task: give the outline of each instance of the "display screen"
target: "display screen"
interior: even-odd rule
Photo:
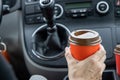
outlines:
[[[77,2],[75,3],[66,3],[66,8],[68,9],[75,8],[73,9],[78,8],[85,8],[83,7],[87,8],[85,7],[91,7],[91,2],[83,2],[79,3]]]

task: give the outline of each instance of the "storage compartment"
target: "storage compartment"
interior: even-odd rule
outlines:
[[[115,71],[113,70],[105,70],[102,77],[102,80],[118,80],[116,78]],[[69,80],[68,77],[69,76],[65,76],[63,80]]]
[[[102,80],[117,80],[116,77],[115,70],[105,70],[102,77]]]

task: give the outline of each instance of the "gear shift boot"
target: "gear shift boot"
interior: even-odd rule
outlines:
[[[57,24],[59,25],[54,26],[52,29],[47,27],[47,25],[45,25],[36,30],[35,33],[33,35],[33,49],[34,51],[37,55],[38,57],[39,55],[40,59],[45,60],[52,60],[57,59],[63,56],[64,54],[64,50],[67,45],[68,41],[68,37],[69,31],[65,26],[61,25]]]

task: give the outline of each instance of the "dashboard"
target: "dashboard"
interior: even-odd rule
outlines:
[[[54,14],[55,18],[55,22],[59,27],[62,26],[65,28],[66,33],[64,33],[64,35],[66,34],[68,38],[67,32],[79,29],[91,29],[96,31],[99,32],[102,38],[102,43],[105,48],[107,52],[107,58],[106,62],[107,66],[111,67],[115,66],[114,51],[115,46],[120,43],[120,39],[119,34],[120,34],[119,30],[120,30],[119,26],[119,22],[120,12],[119,14],[120,8],[120,4],[117,2],[120,0],[68,0],[55,0]],[[24,38],[22,41],[24,45],[24,53],[26,61],[27,66],[30,72],[33,73],[38,73],[48,77],[48,79],[52,80],[53,75],[49,74],[52,72],[52,69],[56,75],[56,76],[61,75],[61,78],[63,78],[65,74],[66,76],[67,70],[67,64],[63,54],[60,58],[59,58],[51,60],[49,58],[52,57],[56,56],[58,54],[63,53],[64,50],[59,51],[55,53],[51,53],[51,55],[47,54],[43,56],[47,56],[48,58],[47,58],[41,57],[42,53],[40,52],[39,51],[36,45],[37,41],[41,41],[42,37],[44,41],[44,38],[42,34],[47,34],[44,32],[39,32],[41,28],[41,27],[45,27],[46,21],[42,14],[41,8],[40,8],[39,4],[39,0],[22,0],[23,27],[22,26],[21,30],[23,34],[22,37]],[[62,79],[55,78],[56,80],[60,80]],[[67,42],[66,45],[64,47],[68,45],[69,46]],[[36,35],[37,37],[38,40],[36,40]],[[58,34],[60,35],[61,34],[62,36],[62,33]],[[60,29],[63,31],[65,30]]]
[[[13,0],[4,0],[3,3],[4,4],[10,5],[11,9],[11,12],[19,8],[21,12],[17,14],[22,14],[19,17],[18,24],[17,22],[14,24],[18,25],[19,23],[19,29],[18,27],[16,31],[14,31],[9,28],[7,29],[11,30],[13,37],[14,35],[17,37],[12,38],[11,41],[16,42],[20,42],[12,46],[10,49],[12,48],[16,48],[15,53],[16,53],[18,49],[23,55],[25,62],[25,66],[27,66],[27,68],[30,74],[39,74],[44,76],[49,80],[63,80],[67,75],[67,63],[64,56],[64,47],[69,46],[68,39],[69,33],[73,31],[73,30],[84,29],[91,29],[97,31],[100,35],[102,39],[102,45],[104,46],[107,53],[107,58],[105,62],[107,66],[105,71],[105,76],[109,76],[110,75],[106,74],[108,72],[114,72],[114,76],[117,77],[112,80],[119,80],[118,77],[115,72],[116,68],[115,62],[114,49],[117,44],[120,44],[120,36],[119,38],[120,32],[120,0],[55,0],[54,13],[54,22],[57,26],[58,31],[58,35],[59,37],[54,39],[60,39],[61,47],[60,49],[53,47],[56,49],[50,48],[54,50],[49,50],[44,55],[44,50],[48,50],[45,48],[49,48],[45,45],[44,47],[45,41],[48,37],[46,26],[47,25],[46,20],[40,7],[40,1],[38,0],[21,0],[21,2],[19,2],[20,0],[15,1]],[[48,46],[54,45],[55,40],[50,40],[50,41]],[[3,36],[1,35],[4,39],[5,38],[7,37],[4,37],[12,34],[4,34]],[[5,42],[8,44],[8,48],[12,44],[8,41]],[[13,20],[16,16],[16,15],[12,15]],[[4,30],[0,32],[2,35]],[[8,25],[12,24],[10,23],[10,21]],[[12,25],[10,26],[14,26],[16,25]],[[6,38],[9,39],[9,38],[10,37]]]
[[[109,59],[110,61],[113,56],[113,50],[116,44],[118,43],[116,37],[118,36],[113,36],[116,34],[116,30],[118,30],[116,25],[115,24],[115,18],[120,15],[116,14],[115,15],[115,10],[113,10],[117,7],[113,4],[114,2],[115,1],[106,0],[108,1],[94,0],[96,1],[92,0],[68,0],[70,1],[64,0],[56,0],[55,3],[55,9],[54,13],[56,21],[56,23],[63,25],[71,31],[79,29],[92,29],[98,31],[102,37],[103,41],[102,43],[104,46],[107,52],[108,65],[109,63]],[[31,45],[32,41],[32,34],[41,26],[45,24],[46,24],[40,8],[39,6],[39,2],[38,1],[34,1],[28,2],[30,1],[25,1],[24,0],[23,5],[24,25],[24,30],[25,42],[27,50],[31,52],[26,53],[30,56],[30,58],[34,61],[39,64],[43,65],[59,67],[64,67],[66,66],[66,62],[64,58],[60,60],[58,58],[58,61],[57,60],[52,62],[53,61],[45,61],[44,63],[44,60],[42,61],[37,57],[29,50],[33,49],[31,48],[32,44]],[[62,60],[62,64],[58,64],[56,63],[61,63]],[[109,41],[107,40],[108,38],[109,40]]]

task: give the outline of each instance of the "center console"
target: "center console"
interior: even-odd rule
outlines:
[[[46,45],[46,39],[48,39],[49,34],[48,36],[47,28],[46,19],[44,16],[40,6],[40,1],[38,0],[22,0],[22,5],[23,23],[22,21],[23,26],[21,26],[21,30],[22,36],[21,34],[24,54],[25,59],[28,69],[31,74],[39,74],[43,75],[49,79],[47,80],[63,80],[64,78],[67,74],[67,63],[64,57],[64,48],[69,45],[67,41],[69,33],[74,30],[81,29],[91,29],[96,31],[100,33],[100,35],[102,38],[102,44],[105,48],[107,52],[107,58],[105,62],[107,66],[107,69],[115,69],[115,60],[113,51],[116,45],[120,43],[120,36],[119,38],[120,32],[119,33],[120,27],[120,4],[118,4],[118,0],[55,0],[54,11],[54,23],[56,24],[57,28],[57,34],[52,34],[54,35],[58,35],[57,40],[58,41],[52,40],[55,39],[52,35],[52,39],[47,41],[47,45],[50,44],[50,48],[51,46],[57,49],[49,50]],[[57,43],[57,48],[55,44],[55,43]],[[43,52],[47,50],[49,51],[45,52]],[[61,43],[59,44],[58,43],[59,41]],[[58,47],[60,44],[59,48]]]

